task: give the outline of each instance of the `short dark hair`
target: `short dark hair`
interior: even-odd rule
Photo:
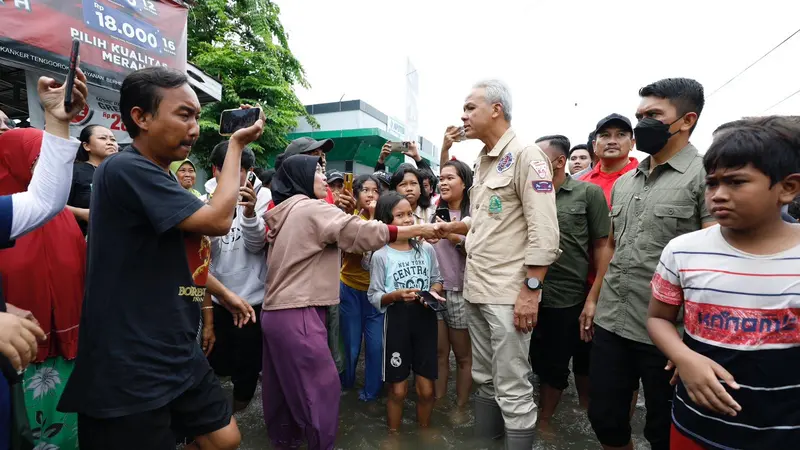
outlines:
[[[569,155],[571,145],[569,140],[566,136],[560,135],[549,135],[538,138],[535,142],[537,144],[545,141],[549,141],[550,145],[558,149],[564,156],[568,157]]]
[[[655,97],[669,100],[670,103],[676,107],[679,117],[691,112],[695,112],[699,119],[705,103],[703,86],[695,80],[687,78],[667,78],[655,82],[641,88],[639,91],[639,97]],[[690,131],[690,134],[695,129],[697,122]]]
[[[257,172],[257,175],[264,185],[268,187],[271,185],[272,180],[276,173],[276,169],[262,169],[259,175]]]
[[[571,157],[572,153],[573,153],[578,150],[586,150],[589,154],[591,159],[592,157],[593,159],[593,151],[585,144],[577,144],[570,149],[568,156]]]
[[[790,175],[800,172],[800,118],[796,116],[768,116],[735,121],[740,123],[725,133],[717,135],[702,159],[706,172],[710,174],[721,168],[738,169],[749,164],[769,177],[772,187]]]
[[[222,170],[229,146],[229,140],[225,140],[217,144],[213,149],[209,158],[212,165],[219,170]],[[253,152],[249,147],[245,147],[242,152],[241,159],[241,169],[247,170],[254,167],[255,163],[255,156]]]
[[[591,131],[588,136],[587,149],[589,149],[591,154],[594,156],[595,154],[594,147],[594,143],[596,135],[595,131]]]
[[[156,113],[163,97],[161,89],[172,89],[180,87],[188,83],[188,77],[182,72],[172,68],[161,67],[151,67],[134,71],[125,78],[120,89],[120,106],[121,118],[131,138],[136,138],[139,134],[140,130],[133,120],[130,111],[135,107],[139,107],[146,113]]]
[[[713,136],[719,133],[719,132],[735,128],[739,126],[743,125],[747,123],[749,119],[747,118],[743,118],[741,119],[732,121],[724,123],[716,128],[712,133],[712,137]]]
[[[430,207],[430,199],[423,185],[423,175],[421,171],[409,165],[404,164],[399,167],[397,171],[393,173],[390,184],[390,191],[396,191],[397,186],[404,180],[406,173],[412,173],[417,177],[420,188],[420,196],[416,206],[420,206],[423,209]]]

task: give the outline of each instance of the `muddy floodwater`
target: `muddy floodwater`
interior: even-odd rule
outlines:
[[[336,449],[349,450],[402,449],[423,450],[430,449],[489,450],[503,450],[503,441],[481,441],[474,439],[472,414],[454,421],[453,404],[455,397],[455,385],[452,376],[448,386],[448,401],[437,405],[434,410],[431,429],[422,434],[415,423],[415,390],[410,388],[404,412],[403,425],[400,436],[389,438],[385,421],[385,397],[376,402],[366,403],[358,401],[358,391],[363,383],[363,351],[356,383],[356,389],[343,392],[341,400],[339,433],[336,445]],[[571,379],[552,424],[552,433],[539,433],[534,448],[538,450],[576,450],[599,449],[601,445],[596,440],[585,413],[578,405],[577,394]],[[263,422],[260,387],[256,396],[247,409],[236,415],[242,435],[241,450],[257,450],[272,449]],[[644,401],[641,392],[632,424],[635,450],[642,450],[650,448],[643,436],[644,416]],[[451,374],[455,373],[455,362],[451,359]],[[224,381],[224,386],[231,393],[230,382]],[[538,382],[534,390],[538,405]]]

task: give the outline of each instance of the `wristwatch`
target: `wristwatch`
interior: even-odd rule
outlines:
[[[531,290],[538,290],[542,289],[542,283],[539,279],[535,278],[526,278],[525,281],[525,285]]]

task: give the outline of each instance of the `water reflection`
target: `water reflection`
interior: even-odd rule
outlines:
[[[405,405],[402,429],[398,436],[388,436],[386,424],[385,396],[377,402],[367,403],[358,401],[358,391],[363,380],[363,359],[359,367],[357,388],[343,393],[341,402],[339,435],[335,448],[346,450],[404,449],[423,450],[457,449],[462,450],[504,450],[503,441],[478,441],[474,439],[472,429],[474,421],[470,410],[465,417],[458,417],[453,402],[445,402],[435,405],[431,428],[422,432],[416,424],[415,400],[417,395],[411,385]],[[564,395],[552,423],[552,433],[539,433],[534,450],[583,450],[600,448],[585,413],[578,405],[577,393],[572,382]],[[260,388],[248,409],[236,415],[242,435],[242,450],[256,450],[271,449],[263,422]],[[641,393],[633,421],[634,445],[636,450],[649,448],[642,434],[644,422],[644,402]],[[451,377],[448,389],[448,398],[455,399],[455,384]],[[226,381],[225,388],[232,393],[232,386]],[[455,363],[451,360],[451,373],[455,373]],[[534,386],[538,404],[538,385]]]

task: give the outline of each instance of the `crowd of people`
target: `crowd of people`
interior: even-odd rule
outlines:
[[[213,147],[204,195],[195,189],[197,169],[188,156],[199,135],[200,104],[184,74],[162,67],[130,73],[120,88],[120,110],[133,143],[120,151],[111,130],[93,124],[69,141],[69,122],[87,98],[86,78],[79,72],[71,110],[63,107],[64,88],[47,78],[39,80],[39,93],[46,111],[46,130],[18,129],[0,113],[0,273],[2,281],[0,324],[0,448],[95,449],[236,449],[242,440],[234,415],[250,405],[260,380],[265,428],[275,448],[333,449],[337,437],[341,391],[357,387],[357,364],[364,348],[365,374],[358,398],[368,404],[385,396],[388,433],[400,432],[410,387],[415,391],[417,426],[429,429],[435,402],[454,402],[453,424],[473,420],[477,439],[504,439],[506,450],[530,450],[538,433],[548,433],[571,374],[599,444],[606,449],[632,449],[630,419],[642,386],[646,410],[645,437],[653,449],[791,448],[800,436],[794,356],[798,356],[800,225],[794,224],[800,184],[800,117],[752,117],[720,125],[704,155],[689,142],[704,107],[703,85],[687,78],[662,79],[640,89],[635,125],[624,114],[612,113],[598,121],[585,144],[572,146],[568,138],[554,133],[526,143],[511,125],[513,101],[506,85],[493,79],[475,84],[465,100],[461,125],[445,130],[438,176],[411,141],[401,151],[411,160],[389,173],[385,164],[393,143],[383,146],[374,173],[356,176],[326,169],[333,140],[296,139],[276,159],[274,169],[258,169],[250,144],[262,135],[263,118]],[[474,164],[449,157],[454,145],[468,138],[485,144]],[[451,351],[455,359],[455,398],[447,399]],[[231,377],[233,399],[224,392],[219,377]],[[630,155],[634,147],[648,155],[641,162]],[[539,384],[539,405],[534,402],[534,385]]]

